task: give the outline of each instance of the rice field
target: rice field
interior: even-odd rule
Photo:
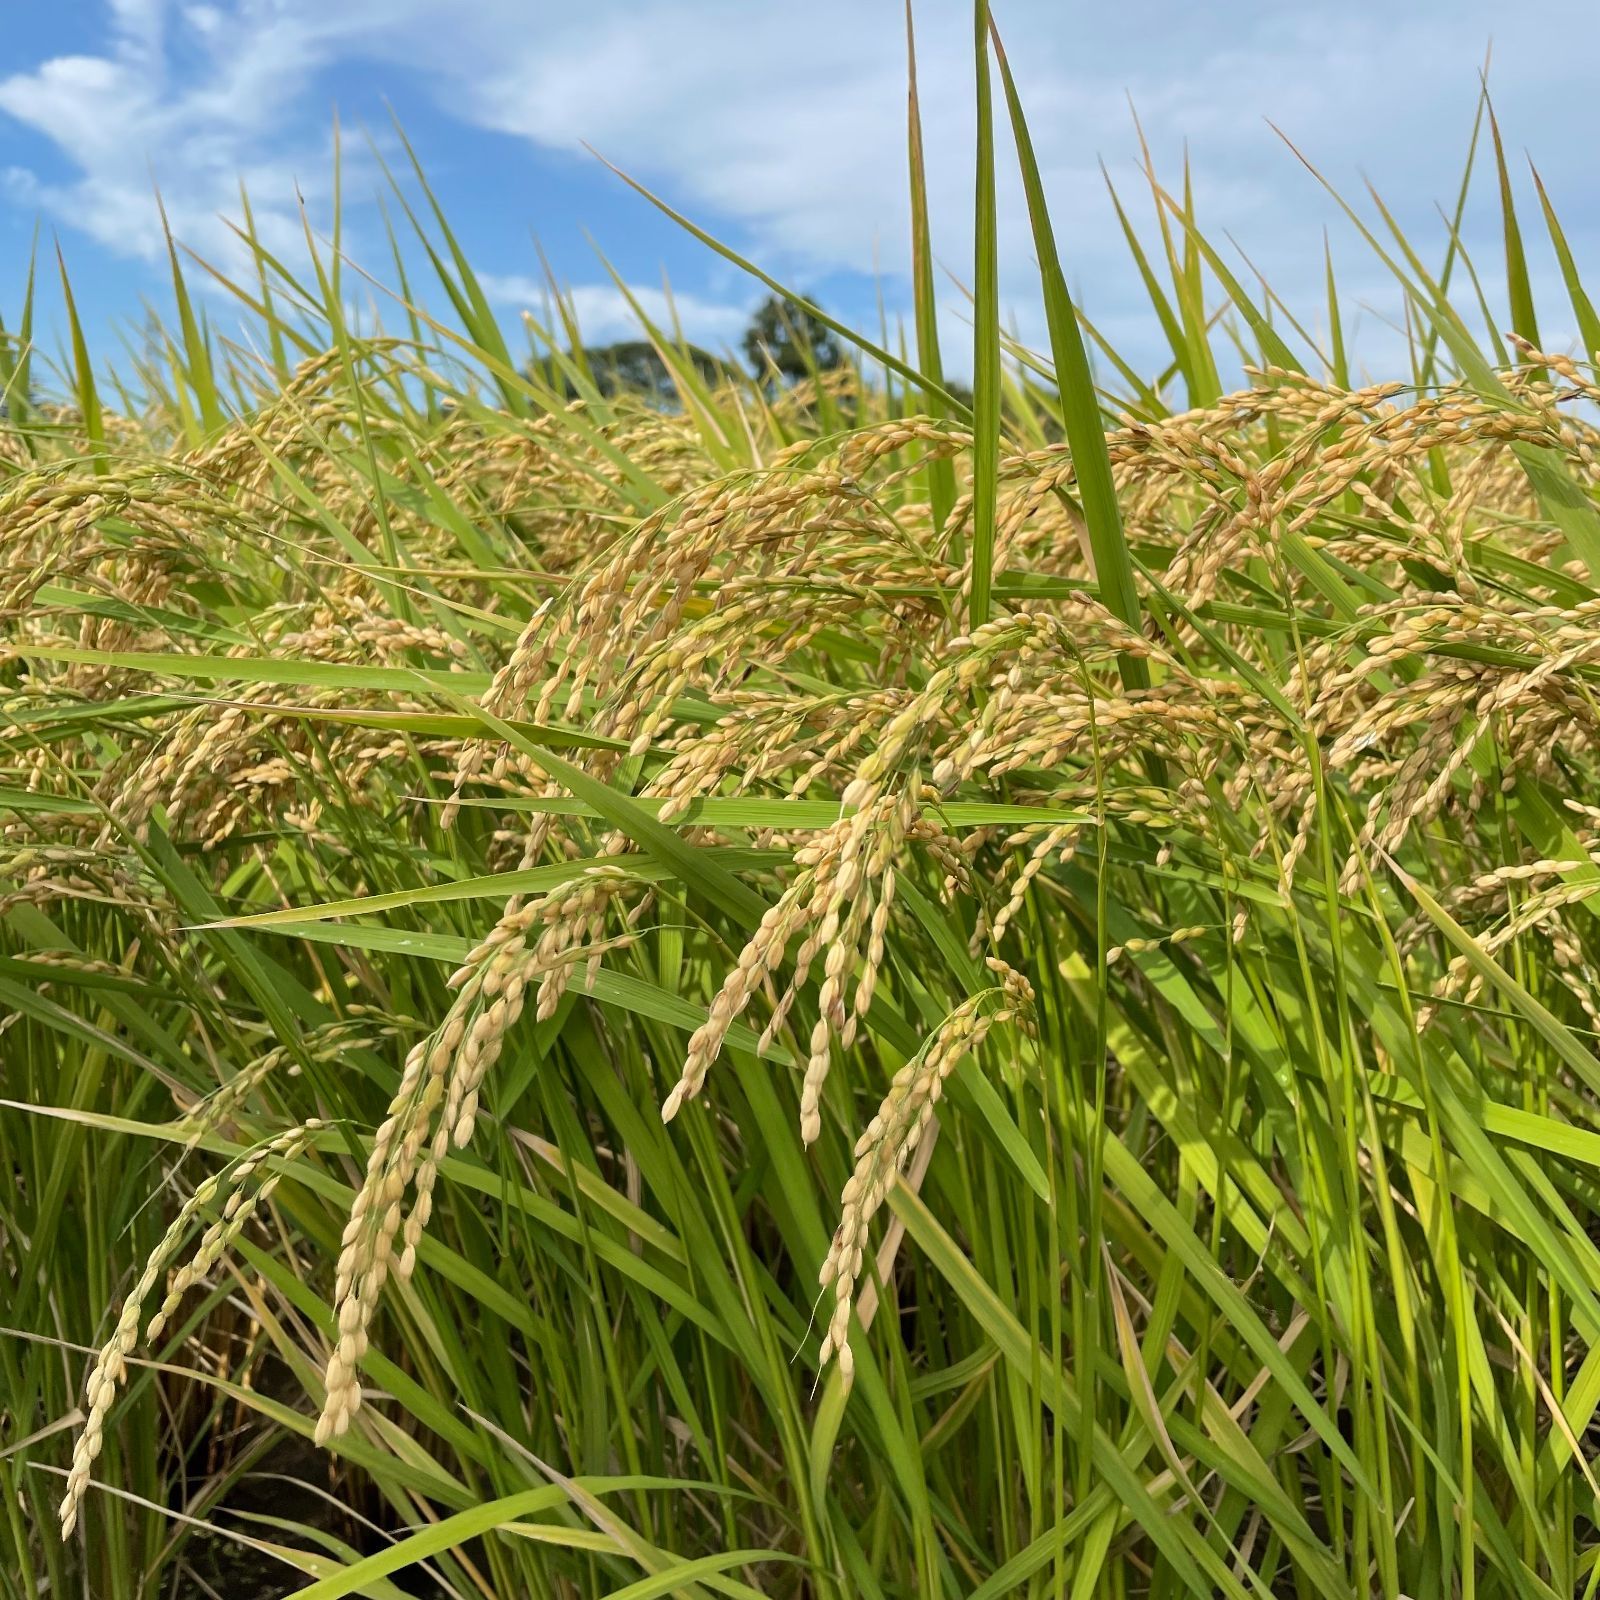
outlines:
[[[502,328],[417,168],[382,328],[349,319],[353,264],[312,233],[302,271],[244,232],[253,273],[233,277],[173,249],[173,321],[119,384],[72,322],[73,366],[53,388],[21,322],[0,379],[0,1262],[0,1596],[901,1597],[1593,1596],[1600,1588],[1600,1248],[1600,701],[1600,383],[1536,317],[1600,350],[1598,322],[1548,199],[1513,182],[1486,114],[1462,185],[1500,184],[1505,258],[1474,265],[1455,234],[1432,260],[1377,212],[1354,214],[1410,313],[1405,371],[1351,372],[1338,287],[1299,315],[1233,273],[1187,196],[1152,177],[1129,241],[1171,363],[1141,374],[1074,308],[1012,79],[982,33],[971,368],[939,349],[914,80],[909,135],[916,315],[903,336],[849,334],[851,359],[787,386],[697,362],[676,330],[639,319],[674,384],[675,403],[600,385],[557,287],[545,318]],[[1031,209],[1049,346],[1020,351],[1000,324],[993,174],[1015,145]],[[1568,301],[1534,307],[1523,227],[1556,253]],[[248,339],[205,326],[219,292]]]

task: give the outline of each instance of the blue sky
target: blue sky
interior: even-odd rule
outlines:
[[[156,185],[180,239],[230,266],[241,176],[268,241],[295,255],[301,197],[316,228],[328,223],[334,111],[344,128],[347,251],[384,276],[378,161],[398,156],[390,107],[418,150],[455,226],[507,313],[537,302],[538,240],[575,296],[592,341],[624,335],[626,317],[590,237],[627,281],[653,292],[667,273],[689,334],[713,345],[734,341],[760,289],[664,220],[585,152],[586,141],[771,270],[867,326],[875,323],[879,284],[892,314],[906,307],[905,62],[900,0],[208,0],[70,0],[8,6],[0,72],[0,310],[14,327],[33,227],[58,236],[95,344],[114,356],[114,335],[167,293]],[[1516,9],[1475,0],[1288,5],[1242,0],[1127,0],[1115,7],[1068,0],[995,0],[994,8],[1022,88],[1074,287],[1107,335],[1153,363],[1157,341],[1105,195],[1100,158],[1143,218],[1130,96],[1164,175],[1175,181],[1186,139],[1193,157],[1201,222],[1214,237],[1231,236],[1290,303],[1317,317],[1326,224],[1349,298],[1366,304],[1356,345],[1375,367],[1395,348],[1384,320],[1396,307],[1382,272],[1264,120],[1270,117],[1349,194],[1369,175],[1408,225],[1433,242],[1459,178],[1486,48],[1498,118],[1520,175],[1533,154],[1584,265],[1600,246],[1600,182],[1592,158],[1592,80],[1600,58],[1600,7],[1562,0]],[[971,6],[964,0],[921,0],[916,10],[936,252],[954,277],[966,278],[971,245]],[[1001,190],[1002,296],[1024,338],[1041,334],[1024,206],[1010,182]],[[1469,233],[1492,299],[1500,290],[1493,183],[1480,180]],[[1539,252],[1534,269],[1556,334],[1564,327],[1554,266]],[[965,333],[960,289],[941,280],[954,365]],[[41,315],[47,347],[60,323],[51,300]],[[1531,193],[1522,202],[1529,237],[1541,233]]]

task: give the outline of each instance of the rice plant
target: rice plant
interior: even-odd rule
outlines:
[[[1,1593],[486,1596],[1573,1596],[1600,1588],[1592,1427],[1600,1398],[1597,980],[1600,388],[1590,361],[1541,347],[1497,129],[1512,317],[1474,334],[1452,286],[1478,279],[1455,231],[1438,270],[1379,214],[1365,239],[1393,268],[1414,328],[1411,370],[1380,382],[1351,377],[1332,280],[1323,342],[1238,280],[1179,194],[1150,177],[1161,251],[1128,230],[1172,364],[1140,375],[1073,305],[1014,85],[981,3],[972,402],[944,376],[912,81],[914,352],[851,336],[859,359],[786,390],[704,365],[641,315],[681,403],[601,391],[563,301],[515,354],[420,174],[396,187],[450,315],[397,284],[387,333],[347,324],[338,252],[311,233],[302,274],[243,231],[255,282],[172,255],[177,325],[119,391],[76,336],[63,394],[38,401],[26,342],[8,346],[0,492],[0,1143],[0,1248],[13,1289],[0,1342]],[[1050,348],[1021,352],[1000,332],[994,217],[995,120],[1010,124],[1033,224]],[[200,326],[186,272],[234,294],[257,335],[233,345]],[[1585,352],[1600,330],[1544,192],[1538,193]]]

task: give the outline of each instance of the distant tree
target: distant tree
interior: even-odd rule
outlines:
[[[974,393],[970,386],[960,381],[947,376],[943,379],[942,386],[949,395],[969,409],[974,405]]]
[[[682,402],[670,368],[655,345],[647,340],[633,340],[582,349],[582,358],[602,396],[632,395],[662,410],[677,410]],[[706,383],[719,383],[726,372],[726,364],[706,350],[691,344],[681,348],[695,371]],[[563,376],[560,381],[569,397],[576,397],[577,390],[571,379]]]
[[[744,336],[743,346],[751,371],[764,376],[774,369],[784,382],[794,382],[807,377],[811,370],[828,371],[843,365],[844,353],[839,339],[825,323],[794,301],[772,294],[757,309]]]

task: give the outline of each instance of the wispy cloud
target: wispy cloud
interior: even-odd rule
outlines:
[[[1057,0],[1014,0],[995,9],[1008,38],[1074,284],[1106,327],[1137,324],[1148,341],[1152,320],[1110,207],[1098,160],[1102,156],[1140,219],[1152,214],[1136,160],[1135,107],[1166,180],[1175,186],[1191,151],[1200,219],[1212,236],[1234,238],[1276,289],[1301,310],[1320,301],[1322,228],[1334,225],[1348,283],[1373,293],[1361,347],[1371,356],[1394,344],[1381,319],[1399,310],[1392,284],[1341,227],[1336,206],[1269,126],[1269,119],[1357,199],[1370,173],[1407,226],[1443,238],[1433,207],[1458,184],[1486,46],[1503,13],[1491,0],[1425,0],[1406,7],[1356,0],[1333,13],[1234,0],[1193,8],[1151,2],[1065,14]],[[452,100],[467,119],[557,149],[590,144],[684,203],[738,226],[753,252],[793,274],[903,272],[906,264],[905,45],[898,7],[811,0],[800,28],[791,8],[751,7],[738,0],[594,0],[494,51],[482,48],[500,29],[494,4],[481,9],[471,69],[445,53],[440,76],[472,73],[472,92]],[[1502,41],[1491,76],[1507,133],[1539,140],[1547,174],[1568,200],[1568,225],[1590,243],[1600,238],[1600,218],[1583,135],[1590,63],[1600,45],[1600,12],[1578,0],[1558,0],[1520,15],[1514,37]],[[972,72],[970,18],[959,6],[918,7],[920,82],[937,254],[955,277],[966,277],[971,250]],[[1000,190],[1002,292],[1029,338],[1041,335],[1026,207],[1009,172]],[[1467,219],[1491,286],[1497,245],[1491,186],[1479,184],[1486,203]]]
[[[242,174],[270,241],[297,233],[296,181],[320,199],[326,169],[328,74],[423,86],[443,115],[484,135],[484,160],[505,161],[504,135],[579,158],[587,141],[800,282],[882,269],[903,303],[906,221],[904,40],[898,5],[809,0],[804,9],[727,0],[589,0],[581,7],[511,0],[204,0],[113,0],[105,43],[92,52],[58,55],[0,80],[0,110],[55,143],[68,177],[10,169],[3,187],[123,255],[151,257],[161,244],[150,184],[160,182],[177,230],[202,249],[227,245],[214,213],[232,210]],[[1336,11],[1232,0],[1191,8],[1154,0],[1064,14],[1058,0],[1008,0],[996,8],[1016,65],[1074,285],[1105,326],[1149,325],[1098,171],[1101,153],[1145,219],[1128,98],[1137,106],[1161,168],[1173,175],[1189,141],[1202,223],[1213,236],[1233,235],[1279,291],[1301,307],[1318,296],[1322,228],[1336,210],[1264,122],[1270,116],[1346,190],[1371,171],[1408,225],[1425,225],[1458,180],[1484,47],[1502,13],[1497,0],[1351,0]],[[1533,139],[1579,250],[1600,242],[1600,217],[1586,155],[1590,65],[1600,44],[1600,14],[1585,0],[1546,0],[1501,41],[1492,76],[1507,136]],[[969,13],[930,0],[918,7],[921,82],[937,254],[959,278],[970,260],[972,59]],[[1001,192],[1002,288],[1028,336],[1038,333],[1031,244],[1021,197],[1009,180]],[[726,295],[680,300],[686,319],[713,336],[730,322]],[[612,289],[586,285],[596,337],[620,328]],[[1489,261],[1495,245],[1486,185],[1485,210],[1468,219]],[[1381,279],[1348,240],[1340,249],[1382,300]],[[582,209],[585,181],[577,171],[569,204]],[[593,185],[615,183],[594,165]]]
[[[173,6],[162,0],[114,0],[98,52],[56,56],[0,80],[0,111],[53,142],[71,175],[57,181],[14,167],[7,182],[23,186],[44,210],[119,256],[154,258],[165,247],[154,193],[160,189],[175,232],[198,249],[232,254],[232,235],[220,217],[237,215],[241,181],[248,186],[258,224],[269,247],[287,247],[299,233],[299,197],[321,198],[327,189],[329,126],[296,115],[315,68],[342,55],[374,26],[378,12],[365,7],[327,8],[249,0],[224,8],[211,5]]]

